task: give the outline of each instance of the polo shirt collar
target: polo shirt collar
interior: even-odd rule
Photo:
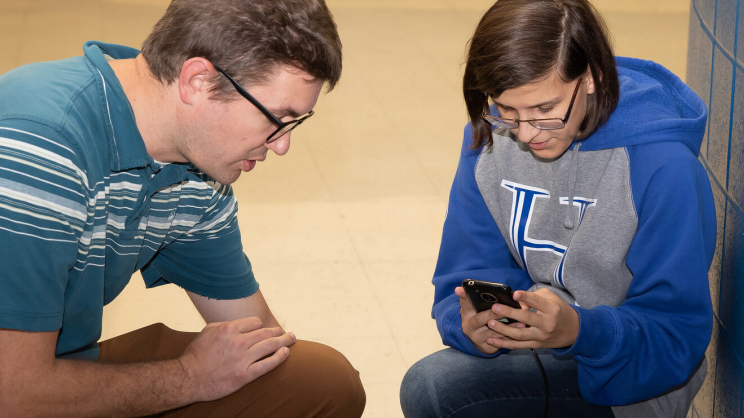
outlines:
[[[135,58],[140,52],[136,49],[124,46],[93,41],[89,41],[84,44],[84,55],[92,65],[92,71],[98,87],[106,123],[106,130],[109,143],[109,151],[110,171],[117,172],[137,168],[144,168],[154,163],[153,159],[147,152],[145,144],[137,127],[134,113],[129,101],[115,73],[108,63],[105,54],[114,59],[128,59]]]

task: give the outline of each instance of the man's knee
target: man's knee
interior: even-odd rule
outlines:
[[[299,392],[295,401],[300,399],[308,404],[308,408],[317,409],[320,416],[357,417],[362,415],[366,401],[366,396],[358,373],[344,356],[336,350],[323,344],[306,341],[297,341],[290,349],[290,355],[282,366],[286,367]]]

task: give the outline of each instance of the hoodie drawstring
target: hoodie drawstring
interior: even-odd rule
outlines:
[[[573,203],[576,181],[577,181],[578,159],[578,153],[581,143],[576,143],[572,150],[569,170],[568,199],[569,199],[566,211],[566,217],[564,223],[564,227],[570,230],[574,229]]]

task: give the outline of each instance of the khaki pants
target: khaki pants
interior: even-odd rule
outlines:
[[[236,392],[219,400],[197,403],[155,415],[159,417],[176,418],[299,417],[342,417],[347,418],[360,417],[364,409],[366,398],[358,373],[341,353],[327,346],[312,342],[298,340],[290,349],[290,356],[274,370],[241,388]],[[155,324],[100,343],[100,361],[110,363],[143,362],[177,358],[198,333],[177,332],[162,324]]]

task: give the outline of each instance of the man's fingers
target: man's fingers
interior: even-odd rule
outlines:
[[[232,321],[229,322],[233,324],[237,327],[238,332],[243,333],[248,333],[259,329],[263,327],[263,324],[260,318],[256,317],[250,317],[246,318],[243,318]]]
[[[253,331],[246,333],[244,333],[239,336],[239,340],[244,344],[247,349],[255,345],[260,342],[268,339],[273,338],[279,337],[285,334],[283,330],[278,327],[273,328],[263,328]]]
[[[271,355],[285,347],[292,345],[297,340],[291,332],[280,336],[268,338],[264,339],[253,344],[247,351],[247,362],[252,363],[267,356]]]
[[[248,383],[258,378],[271,371],[277,367],[288,358],[290,351],[288,347],[284,346],[277,350],[271,355],[258,361],[253,362],[248,365],[246,371],[249,378]]]
[[[208,323],[203,330],[212,330],[216,329],[226,335],[230,335],[248,333],[262,328],[263,324],[260,318],[256,317],[250,317],[229,321]]]

